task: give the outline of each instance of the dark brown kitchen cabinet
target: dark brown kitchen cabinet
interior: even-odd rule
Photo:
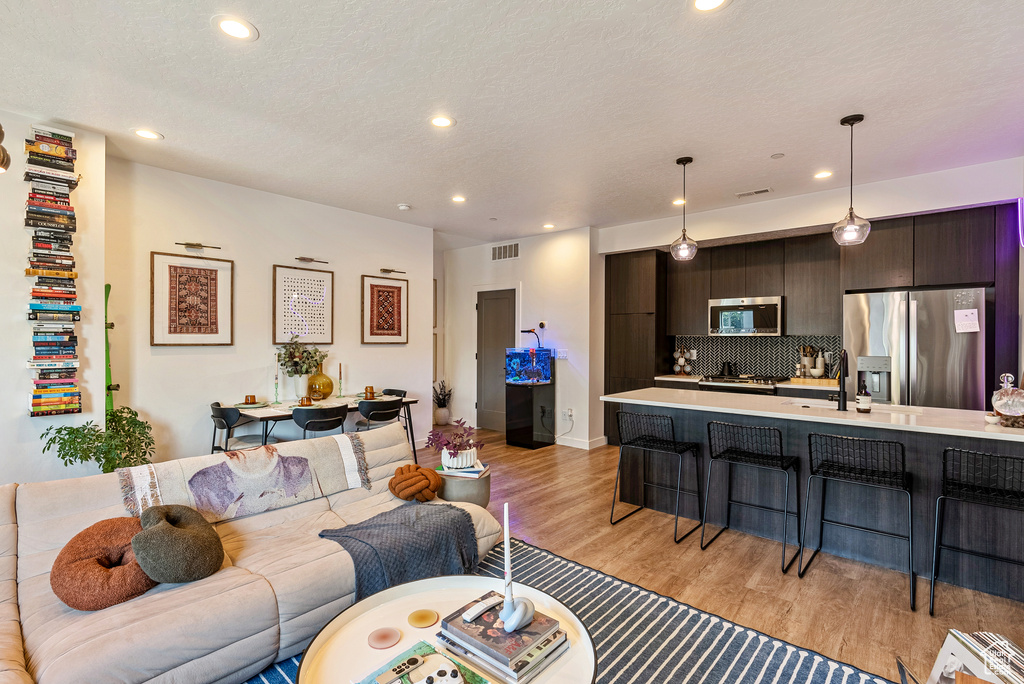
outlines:
[[[992,284],[995,279],[995,207],[990,206],[964,210],[922,215],[914,218],[914,286],[926,286],[977,284]]]
[[[664,284],[664,261],[665,253],[654,250],[642,251],[608,255],[606,261],[607,305],[609,314],[642,313],[655,313],[659,297],[663,295],[658,286]]]
[[[610,255],[605,257],[606,312],[605,319],[605,392],[609,394],[628,390],[654,386],[654,376],[670,371],[674,341],[666,329],[667,270],[668,254],[658,250]],[[614,428],[614,412],[607,407],[605,413],[606,420],[605,429],[611,443],[617,443],[617,432]]]
[[[843,292],[909,287],[914,286],[914,219],[910,217],[872,221],[871,231],[866,241],[859,245],[841,247],[841,275]]]
[[[785,239],[785,244],[784,335],[842,335],[842,293],[840,287],[840,248],[830,233]]]
[[[746,244],[745,254],[745,285],[743,297],[772,297],[782,295],[785,285],[784,240],[773,240]]]
[[[610,314],[606,320],[608,331],[607,342],[609,351],[607,368],[611,378],[653,378],[657,373],[657,323],[655,314]]]
[[[692,261],[679,261],[668,259],[667,331],[669,335],[708,335],[707,304],[710,297],[711,269],[711,254],[713,250],[701,249]]]
[[[711,261],[710,298],[719,299],[740,298],[746,296],[746,244],[738,244],[711,248]]]

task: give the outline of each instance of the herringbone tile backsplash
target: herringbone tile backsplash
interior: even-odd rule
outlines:
[[[695,375],[718,375],[724,361],[731,361],[735,373],[788,377],[794,376],[795,365],[799,362],[799,348],[803,345],[809,345],[818,350],[833,352],[833,361],[837,360],[842,348],[841,337],[835,336],[728,337],[693,336],[676,336],[676,348],[697,349],[697,359],[693,363]]]

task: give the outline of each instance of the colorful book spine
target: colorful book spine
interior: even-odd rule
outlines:
[[[32,354],[26,365],[34,374],[29,416],[47,416],[81,412],[82,391],[77,378],[79,340],[74,326],[81,318],[82,306],[78,304],[76,261],[72,252],[74,235],[77,231],[77,216],[70,196],[80,180],[74,169],[78,154],[73,145],[74,134],[45,124],[33,125],[31,135],[25,139],[26,164],[24,178],[29,184],[25,208],[24,226],[31,230],[31,249],[25,275],[34,279],[30,287],[27,319],[34,322],[31,333]]]

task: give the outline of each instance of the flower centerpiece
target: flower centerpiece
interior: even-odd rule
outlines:
[[[450,414],[449,403],[450,405],[453,390],[447,386],[445,381],[441,380],[433,389],[433,402],[436,408],[434,412],[434,424],[439,425],[447,425],[450,421]]]
[[[426,446],[441,454],[442,465],[447,469],[469,468],[477,462],[477,452],[484,447],[484,443],[473,440],[474,428],[467,426],[464,419],[459,419],[453,422],[457,429],[447,434],[439,430],[429,431]]]
[[[298,341],[298,336],[294,334],[286,344],[278,348],[277,361],[286,374],[294,379],[296,398],[306,395],[306,386],[309,375],[316,372],[326,358],[328,353],[317,348]]]

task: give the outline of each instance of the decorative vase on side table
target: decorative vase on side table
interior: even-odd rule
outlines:
[[[449,425],[451,415],[449,408],[445,407],[440,407],[434,409],[434,424],[439,425]]]
[[[323,363],[318,365],[317,372],[309,377],[307,388],[309,395],[312,400],[317,401],[331,397],[333,392],[334,386],[332,379],[327,375],[323,373]]]
[[[477,450],[475,447],[457,452],[453,455],[450,451],[446,450],[442,451],[441,456],[442,465],[446,468],[455,469],[467,468],[475,464],[477,457]]]

